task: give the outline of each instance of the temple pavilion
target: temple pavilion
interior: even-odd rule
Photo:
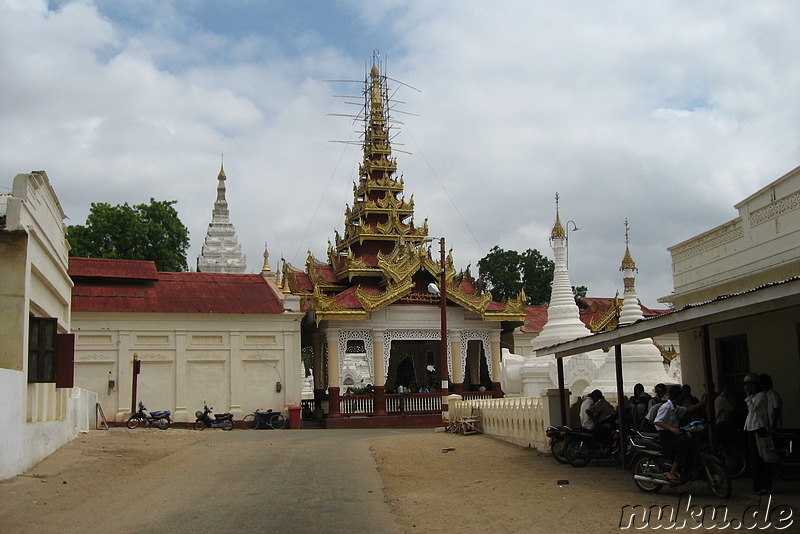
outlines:
[[[391,151],[387,79],[374,60],[364,83],[364,123],[363,156],[351,206],[346,206],[344,230],[328,243],[327,259],[320,261],[310,253],[302,270],[283,261],[280,283],[284,292],[300,296],[306,314],[301,335],[305,360],[312,373],[316,412],[327,427],[362,426],[412,426],[440,416],[443,388],[462,395],[503,396],[500,386],[500,334],[520,324],[525,318],[525,294],[505,303],[493,302],[491,292],[483,291],[468,270],[456,272],[451,251],[446,255],[444,237],[430,237],[427,219],[420,225],[415,223],[413,196],[406,201],[403,178],[397,175],[397,162]],[[397,395],[400,385],[413,394]],[[433,245],[439,244],[438,254],[432,253]],[[446,343],[442,343],[442,330],[446,330]]]

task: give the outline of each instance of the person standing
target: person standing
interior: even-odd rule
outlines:
[[[769,453],[765,449],[771,442],[767,443],[766,440],[771,438],[768,431],[769,419],[767,408],[767,397],[761,389],[758,375],[749,372],[744,379],[744,389],[746,396],[745,402],[748,410],[744,428],[748,436],[748,447],[750,463],[753,474],[753,491],[758,494],[765,494],[771,492],[772,488],[771,466],[763,458]]]
[[[767,412],[768,416],[769,430],[778,430],[782,428],[782,397],[777,393],[773,387],[773,381],[769,374],[764,373],[759,376],[760,383],[762,384],[767,401]]]

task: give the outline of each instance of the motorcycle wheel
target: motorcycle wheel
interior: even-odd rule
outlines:
[[[725,468],[720,463],[708,462],[705,467],[706,481],[709,488],[714,495],[719,498],[726,499],[730,498],[732,487],[731,480]]]
[[[221,427],[223,431],[231,431],[233,428],[233,422],[231,419],[227,419],[222,422]]]
[[[280,430],[286,428],[286,418],[282,415],[275,415],[271,420],[270,426],[274,429]]]
[[[651,476],[660,470],[656,462],[645,456],[641,456],[635,460],[633,474],[643,476]],[[634,483],[639,490],[646,493],[657,493],[662,489],[663,485],[636,480],[634,477]]]
[[[132,429],[134,429],[138,427],[140,423],[140,419],[138,417],[134,417],[132,416],[127,420],[126,424],[127,428]]]
[[[200,431],[204,430],[206,426],[204,422],[199,420],[194,423],[194,429],[196,430],[200,430]]]
[[[170,423],[169,420],[165,419],[161,418],[163,419],[158,419],[155,423],[155,424],[159,429],[164,430],[168,429],[170,427]]]
[[[244,417],[242,421],[242,425],[244,429],[257,429],[257,419],[255,414],[249,414]]]
[[[565,455],[569,463],[574,467],[583,467],[587,465],[589,461],[589,458],[581,454],[581,449],[583,444],[583,440],[570,440],[565,447]]]
[[[737,478],[743,475],[746,469],[746,457],[743,451],[734,447],[725,447],[721,449],[721,454],[729,474],[731,478]]]
[[[557,439],[552,441],[551,446],[551,454],[556,461],[562,464],[568,464],[568,459],[566,455],[566,439]]]

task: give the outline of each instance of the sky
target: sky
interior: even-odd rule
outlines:
[[[360,125],[344,115],[355,113],[360,84],[329,80],[363,80],[374,55],[380,59],[398,104],[394,146],[407,198],[414,197],[416,224],[427,218],[431,236],[445,237],[458,270],[473,266],[495,246],[508,250],[536,249],[552,259],[549,240],[558,192],[561,221],[569,227],[569,268],[572,285],[587,285],[591,297],[609,297],[624,292],[620,269],[625,250],[625,219],[629,222],[630,250],[639,270],[635,287],[644,305],[663,308],[656,299],[672,292],[670,247],[737,217],[734,204],[800,165],[800,4],[794,0],[734,1],[461,1],[143,0],[0,0],[0,192],[8,192],[15,174],[45,169],[70,224],[84,224],[92,202],[137,204],[171,199],[190,232],[189,266],[194,267],[211,217],[222,153],[231,218],[252,272],[260,272],[266,243],[274,271],[282,258],[302,269],[309,251],[322,261],[336,230],[343,234],[345,205],[351,204],[361,153],[358,146],[336,141],[359,141]]]

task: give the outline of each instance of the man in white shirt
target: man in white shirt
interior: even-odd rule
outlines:
[[[758,375],[749,372],[744,379],[744,389],[747,396],[745,400],[748,410],[744,428],[748,435],[748,447],[753,476],[753,491],[758,494],[771,493],[772,485],[771,466],[762,459],[758,449],[757,439],[768,437],[769,422],[768,405],[767,397],[762,390]]]
[[[680,466],[688,463],[692,448],[692,442],[688,435],[680,430],[680,419],[688,412],[696,411],[705,405],[705,399],[689,407],[679,405],[682,394],[681,386],[672,386],[669,390],[669,400],[661,405],[655,418],[654,424],[658,428],[662,444],[666,450],[673,452],[673,460],[670,472],[666,477],[672,482],[679,482],[677,472]]]
[[[580,419],[581,425],[584,429],[588,430],[592,430],[596,425],[595,421],[593,417],[593,412],[594,400],[591,396],[587,395],[580,408]]]

